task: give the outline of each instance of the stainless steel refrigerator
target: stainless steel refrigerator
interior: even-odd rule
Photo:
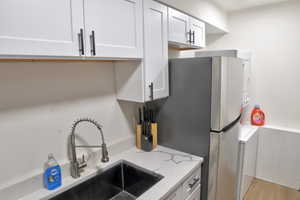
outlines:
[[[165,146],[173,148],[196,155],[204,157],[205,161],[202,167],[201,200],[236,200],[236,182],[238,158],[238,149],[239,121],[241,110],[243,83],[243,59],[239,58],[237,51],[224,51],[218,52],[212,51],[207,52],[198,53],[197,57],[177,59],[171,59],[169,67],[170,79],[170,96],[166,99],[162,100],[157,103],[158,108],[159,134],[159,144]]]

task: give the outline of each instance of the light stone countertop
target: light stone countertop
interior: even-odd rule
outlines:
[[[61,187],[55,190],[51,191],[44,189],[42,189],[18,199],[21,200],[47,200],[97,175],[101,170],[105,170],[122,160],[130,162],[136,165],[164,176],[165,177],[139,197],[137,200],[160,200],[165,198],[184,181],[187,177],[191,175],[194,170],[200,167],[203,160],[203,158],[164,147],[158,146],[153,152],[146,152],[133,148],[111,157],[109,163],[101,163],[96,167],[99,169],[87,169],[83,172],[81,177],[77,179],[73,179],[72,177],[66,177],[63,179],[63,183]]]
[[[239,139],[241,143],[246,143],[259,129],[259,127],[257,126],[248,125],[244,125],[241,127],[241,131],[240,134]]]

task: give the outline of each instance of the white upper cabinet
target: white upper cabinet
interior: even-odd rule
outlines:
[[[143,31],[142,24],[142,0],[39,0],[28,0],[24,1],[20,0],[0,0],[0,57],[16,57],[25,58],[46,57],[97,58],[143,58],[142,43]]]
[[[147,84],[154,83],[153,95],[162,96],[167,94],[163,78],[165,75],[163,70],[158,70],[166,60],[165,51],[165,35],[166,33],[170,44],[191,48],[205,47],[205,26],[202,22],[176,10],[162,5],[158,6],[154,2],[146,0],[31,0],[0,0],[0,58],[30,58],[51,57],[89,59],[137,59],[144,58],[144,53],[146,54],[145,65],[151,66],[145,77]],[[143,51],[143,42],[147,49]],[[146,4],[143,9],[143,2]]]
[[[190,17],[190,21],[191,37],[191,43],[192,47],[198,48],[205,47],[206,43],[205,40],[205,24],[199,20]]]
[[[100,57],[135,58],[143,58],[142,49],[142,0],[84,0],[84,8],[86,35],[87,47],[88,51],[86,55],[90,56]]]
[[[189,16],[174,9],[170,8],[168,8],[168,17],[169,35],[168,33],[169,38],[169,42],[172,43],[176,44],[189,45],[190,43],[190,34],[189,36],[190,31],[190,27]]]
[[[82,0],[43,0],[39,1],[35,0],[0,0],[0,57],[36,57],[40,56],[44,57],[49,56],[79,56],[79,37],[80,29],[84,29],[83,17]]]
[[[174,46],[186,48],[198,48],[205,47],[205,24],[199,20],[198,20],[172,8],[168,8],[168,22],[169,30],[168,39],[170,44]]]
[[[120,100],[139,102],[145,102],[163,98],[169,96],[168,52],[168,38],[167,7],[153,0],[144,0],[144,11],[143,15],[144,25],[144,58],[142,61],[120,62],[115,62],[117,97]]]
[[[152,0],[144,0],[144,44],[145,60],[144,64],[145,70],[145,80],[146,84],[145,93],[146,101],[163,98],[169,96],[168,61],[168,24],[167,19],[168,13],[167,7],[163,5]]]

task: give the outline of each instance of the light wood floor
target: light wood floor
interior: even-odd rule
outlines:
[[[262,180],[256,179],[250,187],[248,191],[245,196],[244,200],[300,200],[300,192],[297,191],[283,186],[268,182]]]

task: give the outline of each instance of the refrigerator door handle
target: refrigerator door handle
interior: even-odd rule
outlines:
[[[221,130],[219,131],[215,130],[211,130],[211,132],[216,133],[220,133],[225,132],[229,130],[234,126],[235,126],[235,124],[239,122],[241,117],[241,114],[240,114],[237,119],[236,119]]]

